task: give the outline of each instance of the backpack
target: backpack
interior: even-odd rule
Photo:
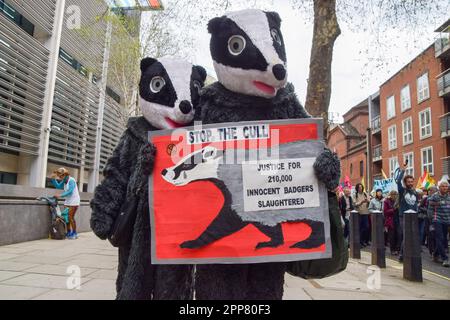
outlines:
[[[58,240],[62,240],[66,238],[67,227],[65,222],[63,218],[59,217],[56,217],[52,222],[52,223],[49,230],[49,235],[50,239]]]
[[[347,265],[349,256],[347,243],[344,237],[344,230],[342,226],[340,212],[337,198],[334,193],[328,192],[329,213],[330,225],[330,235],[332,247],[332,257],[327,259],[312,260],[288,262],[287,265],[287,272],[294,276],[306,279],[327,277],[338,273],[344,270]]]

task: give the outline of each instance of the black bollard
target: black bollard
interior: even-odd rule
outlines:
[[[361,259],[360,246],[360,230],[359,232],[360,219],[358,211],[354,210],[350,212],[350,257],[354,259]]]
[[[383,215],[381,211],[372,211],[371,213],[372,231],[371,258],[371,264],[376,265],[381,268],[386,268],[385,252],[384,229],[384,219]]]
[[[404,212],[403,216],[404,222],[404,227],[403,231],[404,237],[403,272],[403,278],[412,281],[419,282],[423,282],[422,273],[422,262],[420,242],[419,236],[418,217],[417,212],[413,210],[409,210]]]

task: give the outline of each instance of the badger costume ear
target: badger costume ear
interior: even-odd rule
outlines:
[[[206,80],[207,74],[206,70],[201,66],[197,65],[196,64],[193,68],[198,72],[202,80],[203,83]]]
[[[140,66],[141,72],[144,72],[149,67],[156,62],[157,62],[157,60],[153,58],[148,57],[143,59],[142,58]]]
[[[208,32],[211,34],[219,32],[222,22],[227,18],[224,16],[220,17],[216,17],[212,19],[208,22]]]
[[[277,12],[265,12],[269,19],[273,20],[273,22],[275,22],[277,27],[280,28],[281,26],[281,18]]]

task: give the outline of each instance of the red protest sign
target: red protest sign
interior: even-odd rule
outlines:
[[[149,182],[149,198],[152,234],[152,264],[206,263],[252,263],[272,261],[290,261],[330,257],[328,206],[326,189],[314,176],[312,166],[315,158],[323,149],[321,138],[321,121],[313,119],[290,120],[212,125],[188,128],[184,130],[151,132],[149,138],[157,150],[153,173]]]

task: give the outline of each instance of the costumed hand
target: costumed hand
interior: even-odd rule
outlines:
[[[327,148],[325,148],[323,152],[318,156],[313,166],[316,175],[319,180],[325,184],[328,190],[333,190],[339,185],[340,173],[340,161],[336,154]]]
[[[144,170],[143,170],[145,175],[149,175],[153,171],[155,155],[156,155],[156,148],[153,144],[149,143],[148,143],[142,147],[140,151],[142,158],[143,156],[142,163],[144,166]]]

